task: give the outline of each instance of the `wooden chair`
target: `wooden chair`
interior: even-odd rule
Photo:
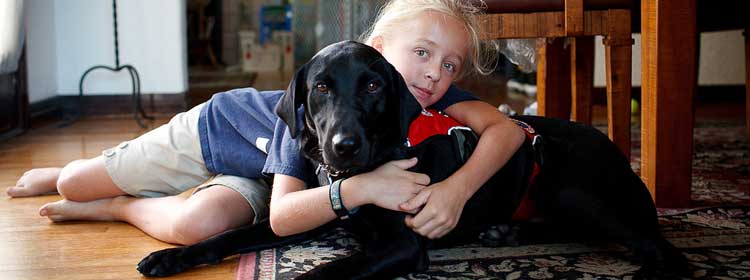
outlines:
[[[743,1],[671,0],[543,0],[486,0],[489,9],[482,19],[487,39],[540,37],[544,38],[573,37],[569,54],[556,43],[543,45],[538,48],[538,101],[541,115],[566,118],[570,109],[568,96],[572,96],[572,118],[586,123],[590,118],[589,103],[591,84],[592,41],[586,37],[597,35],[605,36],[607,80],[609,136],[627,154],[630,147],[629,120],[631,32],[642,31],[642,61],[641,176],[655,199],[658,207],[690,207],[693,112],[693,101],[697,79],[697,32],[745,28],[746,102],[746,132],[750,138],[750,18],[746,14]]]
[[[608,135],[626,155],[630,156],[630,140],[631,56],[633,40],[631,36],[631,0],[486,0],[487,7],[486,14],[480,17],[480,21],[484,28],[484,39],[535,38],[570,38],[569,51],[564,48],[565,40],[558,39],[548,40],[539,40],[537,44],[537,91],[538,113],[544,116],[575,120],[586,123],[591,123],[591,99],[593,88],[594,36],[602,34],[606,53],[606,82],[608,117]]]

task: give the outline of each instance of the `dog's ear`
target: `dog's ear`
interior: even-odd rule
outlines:
[[[409,133],[409,127],[411,123],[422,111],[422,107],[414,96],[409,90],[404,79],[395,67],[389,63],[386,64],[391,75],[391,86],[393,94],[397,95],[398,105],[398,116],[397,116],[399,125],[400,139],[405,140]]]
[[[389,69],[391,73],[391,78],[393,93],[397,95],[399,103],[398,121],[399,125],[400,139],[407,139],[409,128],[412,121],[419,115],[422,110],[421,106],[409,90],[402,76],[391,64],[387,63]]]
[[[299,124],[297,124],[297,109],[302,105],[303,105],[307,97],[307,89],[306,80],[307,64],[298,69],[291,81],[286,91],[277,104],[275,110],[277,114],[287,125],[292,138],[296,138],[299,130]]]

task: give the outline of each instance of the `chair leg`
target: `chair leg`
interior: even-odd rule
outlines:
[[[630,104],[631,94],[631,87],[632,39],[628,38],[617,38],[611,35],[604,39],[605,50],[607,94],[608,120],[608,133],[610,138],[623,152],[629,159],[631,147],[630,126],[631,108]]]
[[[745,133],[748,138],[750,138],[750,27],[746,27],[743,33],[744,37],[745,53],[745,81],[746,93],[745,106],[746,104],[745,110],[746,124],[745,129]]]
[[[564,39],[556,38],[550,44],[544,39],[537,40],[537,89],[538,115],[543,116],[568,120],[570,117],[570,98],[571,94],[570,73],[570,54],[564,47]]]
[[[594,66],[594,37],[578,37],[572,38],[570,53],[571,57],[571,72],[572,116],[572,120],[583,123],[591,124],[592,118],[592,105]]]
[[[629,11],[625,10],[613,10],[608,13],[609,31],[603,41],[605,48],[607,101],[608,111],[608,133],[610,138],[623,152],[630,159],[631,149],[630,120],[631,118],[631,88],[632,46],[634,43],[631,32],[631,16]]]

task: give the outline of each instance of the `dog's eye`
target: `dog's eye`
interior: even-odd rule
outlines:
[[[326,93],[328,92],[328,88],[326,84],[322,82],[319,82],[315,84],[316,89],[321,93]]]
[[[369,93],[373,93],[377,91],[379,89],[379,85],[378,84],[374,82],[371,82],[367,84],[367,90]]]

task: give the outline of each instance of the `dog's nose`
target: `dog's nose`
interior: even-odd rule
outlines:
[[[361,141],[359,137],[353,134],[345,133],[338,133],[334,135],[332,140],[334,152],[339,156],[351,156],[356,154],[359,150]]]

